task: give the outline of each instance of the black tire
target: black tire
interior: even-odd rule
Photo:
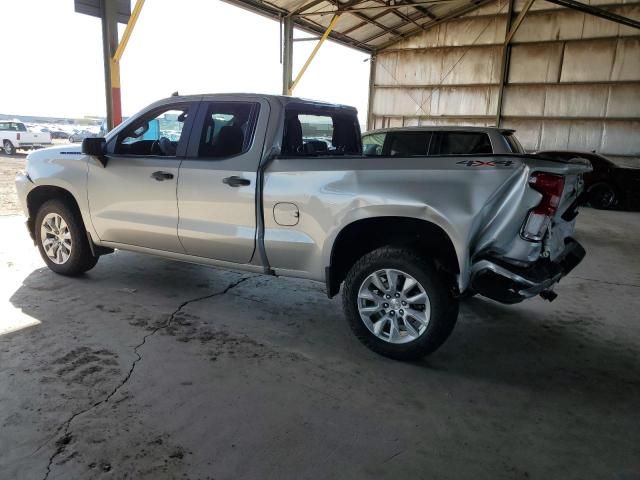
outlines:
[[[609,184],[605,182],[601,182],[593,185],[588,189],[588,205],[597,209],[608,209],[613,208],[616,204],[618,199],[615,189]]]
[[[42,258],[50,269],[56,273],[67,276],[75,276],[80,275],[94,267],[97,263],[98,257],[93,255],[89,244],[85,228],[81,217],[77,209],[60,200],[54,199],[46,202],[41,206],[36,215],[34,226],[36,242]],[[45,217],[51,213],[61,216],[67,225],[71,238],[71,252],[68,259],[63,263],[56,263],[49,258],[44,249],[41,228]]]
[[[9,155],[14,155],[16,151],[15,147],[13,145],[9,140],[5,140],[3,143],[3,148],[6,154]]]
[[[361,257],[351,268],[346,278],[343,293],[343,308],[351,328],[359,340],[370,349],[382,355],[399,360],[416,360],[430,354],[440,347],[453,331],[458,315],[458,300],[454,298],[450,283],[444,279],[429,260],[406,248],[389,246],[380,248]],[[429,322],[424,332],[414,340],[407,343],[391,343],[380,338],[370,331],[361,318],[358,308],[358,293],[362,284],[369,275],[381,269],[397,269],[410,275],[418,281],[429,297],[431,311]]]

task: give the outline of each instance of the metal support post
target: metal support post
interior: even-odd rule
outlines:
[[[121,122],[119,71],[116,66],[114,71],[112,59],[116,51],[118,44],[117,17],[117,6],[115,0],[102,0],[100,5],[101,9],[103,51],[103,57],[105,73],[105,87],[107,114],[107,128],[110,130],[119,123]],[[116,81],[114,86],[114,76]],[[118,120],[116,124],[116,116]]]
[[[376,61],[376,55],[372,54],[369,59],[370,65],[369,83],[368,102],[367,123],[366,127],[368,131],[374,128],[374,123],[373,106],[375,91],[375,83]]]
[[[511,56],[511,41],[523,21],[525,16],[533,4],[534,0],[527,0],[522,10],[515,19],[513,19],[514,7],[514,0],[509,0],[506,24],[506,31],[504,44],[502,48],[501,68],[500,73],[495,125],[497,127],[501,126],[504,92],[505,86],[508,81],[508,75]]]
[[[292,82],[293,52],[293,16],[285,16],[282,23],[283,32],[282,39],[283,41],[281,46],[282,50],[282,67],[283,71],[282,94],[288,96]]]

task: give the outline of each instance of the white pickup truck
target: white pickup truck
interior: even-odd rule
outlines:
[[[0,147],[9,155],[13,155],[18,149],[29,150],[40,148],[52,145],[51,136],[49,132],[29,132],[24,123],[17,121],[0,121]]]

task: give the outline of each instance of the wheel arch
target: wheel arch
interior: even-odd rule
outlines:
[[[433,259],[436,267],[450,277],[453,285],[456,285],[455,278],[460,272],[460,266],[457,253],[451,238],[442,227],[430,221],[413,217],[393,216],[379,216],[356,220],[348,224],[340,230],[333,243],[330,256],[330,264],[325,270],[325,278],[327,293],[330,298],[337,294],[343,281],[352,265],[362,256],[380,247],[387,245],[399,245],[406,246]]]
[[[41,185],[33,188],[28,194],[26,198],[27,209],[29,214],[27,224],[31,236],[35,241],[35,219],[38,211],[43,204],[47,201],[56,199],[61,200],[68,204],[79,216],[82,220],[82,216],[79,204],[73,194],[69,191],[59,186],[47,185]]]

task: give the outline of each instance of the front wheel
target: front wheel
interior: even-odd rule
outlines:
[[[5,140],[3,144],[3,148],[5,152],[8,155],[14,155],[16,150],[12,143],[8,140]]]
[[[79,214],[66,203],[59,200],[49,200],[42,205],[37,213],[34,226],[37,246],[44,261],[51,270],[61,275],[72,276],[80,275],[94,267],[98,261],[98,257],[93,255],[90,248],[85,228]]]
[[[410,249],[395,247],[383,247],[365,255],[354,264],[347,276],[343,293],[343,307],[350,326],[360,341],[372,350],[385,356],[401,360],[415,360],[431,353],[441,346],[451,333],[456,322],[458,313],[458,303],[447,283],[430,262]]]

